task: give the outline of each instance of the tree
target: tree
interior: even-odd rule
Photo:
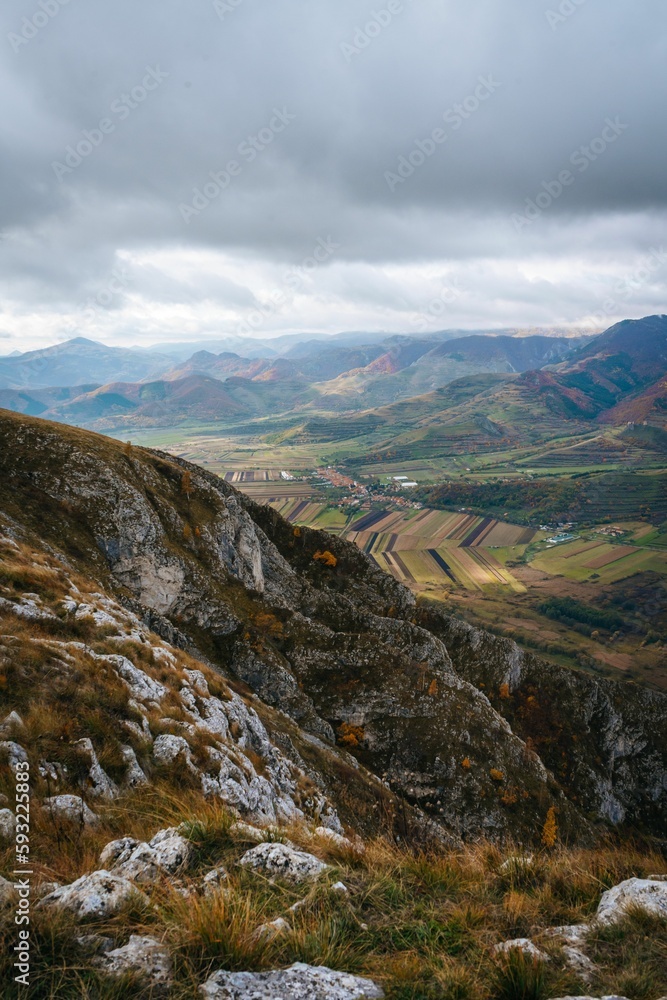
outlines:
[[[187,470],[183,472],[181,483],[181,489],[183,493],[185,493],[189,500],[192,490],[192,476],[191,471]]]
[[[558,838],[558,828],[556,818],[556,808],[553,806],[548,810],[546,819],[543,828],[541,840],[542,844],[547,848],[553,848]]]

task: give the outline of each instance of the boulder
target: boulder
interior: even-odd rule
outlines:
[[[169,951],[162,943],[152,937],[131,935],[127,945],[107,952],[101,955],[96,963],[105,973],[113,975],[124,975],[128,973],[139,974],[156,985],[168,987],[171,983],[172,967]]]
[[[0,754],[5,753],[10,767],[15,768],[20,763],[24,763],[28,762],[28,755],[24,748],[18,744],[12,741],[2,741],[0,744]]]
[[[667,882],[647,879],[630,878],[602,894],[595,919],[600,923],[609,924],[617,922],[632,908],[638,908],[667,919]]]
[[[52,817],[58,819],[64,819],[79,824],[90,826],[94,825],[98,819],[97,815],[92,811],[80,797],[73,795],[66,794],[44,799],[42,804],[45,810],[49,812]]]
[[[9,840],[13,840],[15,835],[16,821],[14,814],[9,808],[0,809],[0,839]]]
[[[151,883],[164,875],[173,874],[186,867],[192,855],[192,845],[178,833],[177,828],[169,828],[158,832],[149,843],[141,842],[129,837],[110,842],[103,850],[99,858],[100,865],[136,882]]]
[[[382,1000],[384,993],[372,980],[331,970],[325,967],[315,967],[300,963],[296,963],[287,969],[260,973],[218,971],[201,987],[199,993],[208,1000],[305,1000]]]
[[[290,883],[295,884],[305,881],[315,881],[330,867],[312,854],[299,851],[280,843],[262,843],[245,853],[240,860],[240,865],[249,869],[262,872],[272,878],[279,877]]]
[[[106,871],[98,871],[83,876],[71,884],[57,889],[45,897],[37,904],[37,908],[57,908],[69,911],[78,919],[108,919],[114,916],[133,899],[147,905],[148,901],[147,897],[135,887],[131,880]]]
[[[535,945],[529,938],[517,938],[497,944],[493,949],[495,954],[505,954],[513,950],[519,950],[526,956],[536,960],[545,962],[550,961],[549,956]]]

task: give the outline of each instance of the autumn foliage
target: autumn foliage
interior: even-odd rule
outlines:
[[[331,567],[336,567],[338,560],[329,550],[322,551],[318,550],[313,554],[313,560],[321,562],[325,565]]]

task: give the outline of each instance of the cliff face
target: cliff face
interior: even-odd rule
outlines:
[[[319,787],[345,821],[370,830],[384,823],[420,823],[447,836],[539,838],[548,808],[556,805],[562,832],[585,837],[591,821],[639,823],[656,829],[665,813],[664,698],[627,686],[620,687],[561,671],[503,642],[435,612],[417,610],[412,595],[349,544],[321,533],[291,527],[269,508],[258,507],[221,480],[173,457],[123,445],[95,435],[0,411],[0,505],[4,531],[16,540],[31,539],[92,581],[165,640],[257,696],[252,704],[275,745]],[[5,586],[4,602],[30,599]]]

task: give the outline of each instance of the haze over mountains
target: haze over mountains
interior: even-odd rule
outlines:
[[[191,420],[225,421],[271,415],[303,408],[337,412],[382,405],[437,389],[462,376],[491,372],[516,373],[562,360],[591,339],[579,336],[466,334],[454,331],[428,336],[385,336],[373,343],[364,343],[372,334],[347,334],[324,341],[308,340],[294,344],[290,338],[282,338],[282,356],[248,357],[232,352],[197,351],[181,362],[159,351],[116,348],[77,338],[48,349],[0,359],[0,404],[6,408],[101,429],[131,424],[163,425]]]
[[[183,362],[162,352],[108,347],[79,337],[50,349],[0,359],[0,405],[4,408],[103,431],[206,423],[230,425],[250,420],[291,415],[292,425],[304,416],[295,433],[326,440],[370,427],[391,426],[404,401],[410,401],[411,419],[435,425],[473,421],[484,433],[496,426],[498,436],[539,433],[540,424],[561,420],[597,421],[610,424],[649,421],[662,426],[666,409],[667,316],[655,316],[617,324],[598,337],[488,334],[383,337],[373,343],[361,343],[369,334],[348,334],[322,341],[310,339],[295,344],[291,338],[282,338],[283,355],[251,358],[232,351],[196,351]],[[361,411],[365,416],[361,423],[351,415]]]

